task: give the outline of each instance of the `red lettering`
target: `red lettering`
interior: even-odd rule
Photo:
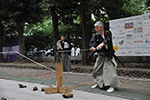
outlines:
[[[150,33],[144,35],[146,38],[146,36],[150,36]]]
[[[142,43],[144,41],[134,41],[134,43]]]

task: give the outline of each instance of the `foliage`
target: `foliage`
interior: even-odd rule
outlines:
[[[108,20],[116,19],[121,18],[128,17],[132,16],[139,15],[143,14],[146,9],[145,2],[148,0],[141,0],[143,1],[139,0],[93,0],[91,1],[93,5],[94,3],[94,6],[92,10],[92,14],[93,13],[96,20],[100,20],[104,22]]]
[[[44,14],[45,16],[45,12],[43,10],[43,0],[18,0],[20,1],[16,0],[1,0],[1,7],[0,14],[2,19],[1,23],[5,26],[5,33],[10,34],[9,36],[13,36],[14,35],[16,36],[18,34],[16,30],[17,26],[16,27],[16,23],[20,23],[24,24],[26,22],[30,24],[30,23],[33,24],[38,23],[36,22],[41,22],[43,19]]]
[[[146,3],[145,4],[148,10],[149,9],[150,11],[150,0],[146,0]]]
[[[80,0],[50,0],[54,7],[55,5],[57,10],[56,11],[56,12],[58,16],[59,21],[64,23],[66,25],[70,24],[68,25],[70,25],[74,24],[74,20],[76,20],[80,17],[78,17],[80,14]]]
[[[44,20],[41,24],[40,21],[37,25],[33,25],[27,24],[27,28],[25,30],[25,34],[24,32],[25,38],[25,48],[27,52],[31,47],[32,45],[39,49],[46,49],[46,50],[53,47],[54,43],[53,45],[53,35],[52,22],[52,18],[46,18],[46,16]],[[74,39],[70,39],[70,35],[71,37],[72,35],[78,37],[76,36],[80,36],[81,38],[80,30],[82,30],[77,27],[69,26],[71,25],[66,26],[62,23],[61,23],[58,28],[60,32],[59,32],[61,36],[61,34],[65,34],[66,36],[66,40],[69,40],[70,44],[72,42],[77,45],[78,44],[80,40],[78,39],[77,38],[75,42]],[[60,39],[60,36],[59,37]],[[81,43],[80,44],[81,46]]]
[[[60,35],[63,34],[67,35],[66,36],[66,40],[71,43],[73,43],[76,48],[79,44],[80,48],[82,44],[81,43],[81,38],[79,37],[82,37],[81,34],[82,36],[81,32],[81,28],[78,26],[74,27],[76,26],[69,26],[71,25],[65,26],[63,25],[65,24],[61,24],[59,27]]]
[[[131,14],[131,16],[139,15],[143,14],[146,9],[147,9],[145,4],[147,0],[130,0],[129,2],[124,4],[123,9],[124,10],[127,12]]]
[[[25,34],[24,32],[25,38],[25,48],[27,52],[31,47],[32,45],[39,49],[43,49],[47,47],[52,47],[53,45],[53,36],[52,32],[53,32],[52,26],[52,22],[51,18],[46,18],[46,16],[44,20],[41,24],[40,22],[35,25],[27,24],[27,28],[25,30]]]
[[[44,5],[43,0],[1,0],[1,2],[0,2],[2,7],[0,8],[2,8],[0,13],[0,17],[2,16],[3,18],[1,22],[1,23],[4,22],[3,25],[6,26],[8,24],[7,21],[14,25],[16,29],[15,30],[16,34],[17,33],[19,41],[19,52],[24,55],[25,53],[25,41],[24,41],[25,39],[23,35],[25,26],[25,23],[34,24],[38,23],[36,22],[41,22],[43,21],[43,17],[46,15],[44,10],[43,10],[44,8],[43,3]],[[22,61],[24,57],[20,56],[18,57],[18,61]],[[6,29],[5,26],[4,28]]]
[[[66,39],[69,40],[70,43],[73,42],[76,44],[78,44],[74,42],[76,42],[80,40],[75,41],[70,39],[71,34],[72,35],[77,37],[78,36],[82,37],[81,36],[81,29],[79,25],[81,20],[80,21],[79,13],[79,9],[78,11],[79,6],[78,1],[79,3],[79,0],[75,1],[71,0],[45,0],[45,4],[48,10],[51,11],[49,10],[53,7],[51,6],[56,6],[56,11],[58,18],[59,25],[58,27],[60,36],[62,34],[66,34]],[[52,39],[53,41],[52,26],[52,22],[51,22],[50,21],[52,21],[52,18],[47,14],[47,17],[50,17],[49,20],[46,20],[46,17],[43,23],[39,23],[36,25],[30,25],[29,23],[29,29],[26,30],[25,35],[29,35],[25,38],[29,37],[33,37],[25,40],[28,41],[28,39],[32,39],[36,37],[39,37],[39,39],[44,38],[44,40],[49,39],[45,44],[41,45],[41,42],[39,46],[38,44],[38,49],[42,49],[46,48],[53,47],[54,43],[53,45]],[[29,45],[33,45],[37,47],[36,45],[38,42],[34,42],[30,43],[25,43]],[[45,36],[40,34],[41,33],[45,34],[45,35],[50,38],[43,37]],[[28,50],[30,46],[28,46],[26,45],[26,50]],[[51,23],[48,26],[48,24],[49,22]],[[36,34],[38,33],[41,35]],[[50,13],[49,11],[48,13]],[[47,47],[46,45],[47,43]],[[71,9],[68,9],[69,8]]]
[[[50,11],[51,7],[55,6],[56,7],[56,11],[55,11],[58,17],[58,24],[59,34],[66,34],[66,39],[71,41],[68,42],[73,42],[77,47],[77,44],[82,44],[80,39],[76,38],[77,40],[69,38],[74,36],[77,37],[82,37],[81,26],[81,0],[1,0],[0,3],[0,23],[3,24],[4,28],[4,37],[7,38],[17,37],[18,36],[17,27],[17,23],[22,24],[23,24],[25,29],[24,28],[25,44],[26,50],[30,50],[28,49],[33,45],[39,49],[45,49],[53,47],[53,33],[52,20]],[[149,0],[97,0],[86,0],[85,13],[93,14],[96,20],[95,21],[100,20],[104,22],[114,19],[127,17],[137,15],[143,14],[143,11],[147,9],[145,5],[149,6]],[[94,24],[94,19],[93,21],[92,19],[92,24]]]
[[[92,0],[88,5],[90,7],[86,8],[86,10],[90,10],[92,14],[93,13],[96,20],[100,20],[104,22],[108,20],[119,18],[121,18],[129,16],[142,14],[144,9],[145,9],[144,2],[146,1],[134,0],[121,0],[123,1],[117,0],[111,0],[113,1],[107,0],[104,1],[100,0]],[[78,40],[71,39],[69,38],[74,36],[77,37],[79,36],[82,37],[81,33],[81,29],[80,8],[80,0],[75,1],[71,0],[51,0],[49,1],[47,0],[47,9],[51,8],[52,6],[56,6],[57,9],[56,12],[58,16],[59,21],[59,25],[58,27],[60,36],[62,34],[66,34],[66,39],[71,41],[68,42],[73,42],[77,47],[77,44],[80,44],[81,47],[80,41],[82,41],[78,39]],[[28,30],[26,31],[26,35],[28,35],[26,40],[31,39],[32,41],[36,40],[36,37],[38,37],[38,39],[42,40],[43,37],[46,42],[45,43],[43,42],[39,43],[37,42],[25,43],[27,44],[34,45],[39,48],[37,49],[42,49],[46,48],[51,47],[54,45],[52,41],[53,40],[53,36],[52,31],[53,33],[52,24],[52,19],[50,18],[45,18],[44,22],[42,23],[39,22],[37,25],[28,25],[33,26]],[[29,49],[29,46],[26,46],[27,49]],[[139,5],[137,8],[136,5]],[[108,26],[106,23],[105,24]]]

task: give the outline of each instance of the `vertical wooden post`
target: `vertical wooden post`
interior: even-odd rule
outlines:
[[[56,60],[57,64],[57,67],[55,68],[56,70],[56,76],[55,83],[56,87],[51,86],[48,88],[46,88],[44,89],[46,94],[55,93],[65,93],[65,94],[70,92],[71,90],[72,92],[72,86],[67,86],[63,87],[63,63],[61,61],[61,53],[59,52],[57,52],[57,62]]]
[[[61,61],[61,52],[56,52],[56,63],[60,63]]]
[[[55,86],[59,87],[62,87],[63,81],[63,66],[62,68],[63,64],[62,63],[58,63],[57,73],[56,78],[57,76],[57,83],[56,81],[57,85]]]
[[[63,81],[63,65],[61,61],[61,53],[59,52],[57,52],[57,61],[56,74],[56,80],[55,85],[58,87],[62,87]]]

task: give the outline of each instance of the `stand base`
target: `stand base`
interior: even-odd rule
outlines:
[[[70,86],[58,87],[50,86],[49,88],[45,88],[45,94],[59,93],[66,93],[64,94],[71,92],[72,90],[72,86]]]

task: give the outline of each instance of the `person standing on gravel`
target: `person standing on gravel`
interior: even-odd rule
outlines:
[[[63,71],[67,72],[71,72],[71,66],[70,61],[69,52],[62,52],[61,57],[61,61],[63,64]],[[60,51],[70,50],[70,45],[69,44],[65,39],[65,35],[61,35],[61,39],[57,41],[56,46],[57,44],[57,51],[62,50]]]
[[[95,88],[98,87],[102,89],[107,90],[107,92],[112,92],[116,90],[114,88],[119,86],[120,84],[120,82],[117,77],[116,66],[117,68],[117,63],[115,59],[114,58],[114,52],[112,42],[112,35],[110,31],[104,31],[104,24],[100,21],[98,21],[94,24],[95,28],[96,34],[93,35],[89,43],[90,48],[91,46],[90,52],[97,52],[98,54],[98,56],[95,63],[93,70],[93,77],[96,84],[91,87],[91,88]],[[91,57],[90,53],[89,54]]]

